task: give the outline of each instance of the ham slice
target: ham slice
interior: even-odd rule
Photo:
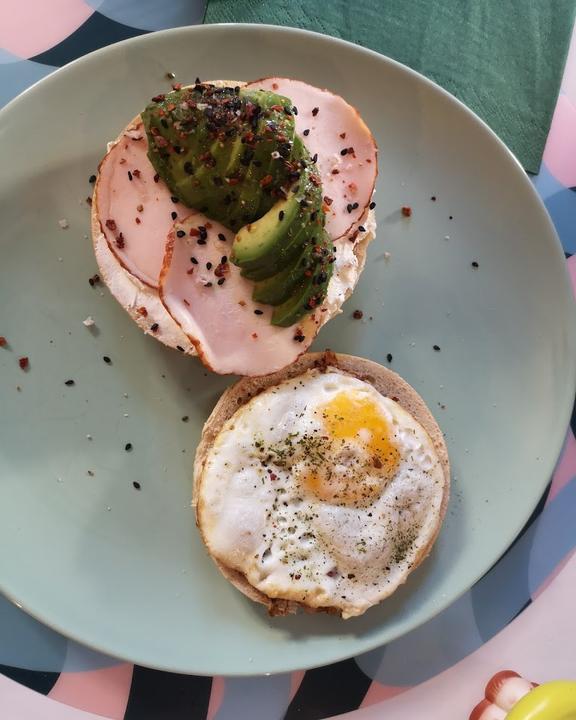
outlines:
[[[181,222],[176,222],[169,235],[160,281],[160,297],[166,308],[195,346],[198,354],[207,366],[219,373],[231,373],[248,376],[269,374],[290,364],[307,349],[316,332],[315,321],[309,317],[297,326],[283,328],[270,325],[272,307],[256,303],[252,299],[253,283],[241,277],[239,269],[227,261],[235,234],[200,213],[194,212]]]
[[[170,191],[163,181],[158,177],[147,156],[147,140],[142,122],[137,122],[126,130],[109,151],[100,165],[97,190],[98,208],[101,227],[111,250],[126,269],[150,287],[157,288],[167,236],[176,218],[183,218],[191,211],[183,205],[173,202]]]
[[[353,290],[364,263],[367,243],[374,237],[375,223],[369,207],[377,171],[375,141],[356,111],[340,97],[298,81],[273,79],[252,82],[251,87],[266,87],[290,97],[297,108],[296,126],[311,154],[316,155],[326,201],[328,230],[336,247],[336,263],[324,305],[289,329],[270,325],[272,308],[252,302],[253,283],[241,277],[238,267],[221,260],[229,255],[234,234],[205,216],[174,201],[166,184],[158,177],[147,156],[147,140],[142,121],[138,116],[109,148],[100,165],[93,199],[92,218],[96,256],[105,282],[130,315],[143,329],[168,345],[190,354],[196,352],[207,366],[220,374],[265,375],[286,367],[306,351],[322,325],[340,311],[341,304]]]
[[[339,96],[301,81],[284,78],[271,77],[248,83],[247,88],[269,90],[289,98],[298,111],[295,117],[295,128],[312,156],[317,155],[317,164],[325,197],[330,201],[326,215],[326,229],[334,240],[348,233],[352,226],[359,222],[371,201],[377,174],[377,147],[373,136],[356,109]]]

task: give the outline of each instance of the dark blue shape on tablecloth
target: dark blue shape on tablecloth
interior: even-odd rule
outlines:
[[[130,692],[124,720],[205,720],[210,697],[212,678],[174,674],[135,666],[133,674]]]
[[[359,707],[371,684],[371,680],[363,673],[354,660],[347,660],[333,665],[308,671],[305,675],[300,686],[285,715],[285,720],[317,720],[355,710]]]
[[[44,64],[56,66],[62,66],[95,50],[120,41],[147,33],[147,31],[124,25],[95,12],[90,18],[68,37],[50,49],[31,58],[31,60]]]
[[[0,665],[0,674],[4,675],[18,683],[46,696],[53,687],[59,677],[59,673],[27,670]]]

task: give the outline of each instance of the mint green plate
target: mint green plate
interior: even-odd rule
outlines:
[[[334,39],[300,31],[260,26],[205,26],[153,33],[91,54],[45,79],[0,111],[0,332],[11,344],[0,351],[0,588],[14,601],[52,627],[95,648],[152,667],[201,674],[247,674],[284,671],[323,664],[365,651],[407,632],[451,603],[487,570],[516,536],[546,486],[562,443],[574,390],[576,347],[574,310],[560,247],[548,217],[524,173],[509,152],[471,112],[427,80],[382,56]],[[361,618],[347,621],[315,615],[273,620],[221,579],[199,540],[190,506],[192,461],[202,424],[230,379],[208,374],[201,365],[145,337],[106,291],[87,282],[96,269],[89,240],[88,181],[107,145],[153,94],[168,87],[167,70],[183,82],[200,78],[251,79],[274,74],[296,77],[336,91],[358,107],[381,147],[377,195],[379,231],[359,286],[342,315],[323,330],[315,345],[383,361],[390,352],[393,366],[423,395],[446,433],[453,466],[453,492],[445,526],[432,555],[395,596]],[[18,367],[18,356],[30,357],[28,373]],[[92,332],[81,323],[90,314],[97,323]],[[411,219],[401,217],[400,206],[413,208]],[[350,319],[355,308],[364,310],[363,321]]]

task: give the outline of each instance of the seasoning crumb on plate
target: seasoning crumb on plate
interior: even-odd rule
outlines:
[[[27,370],[29,367],[29,358],[25,356],[24,357],[20,357],[18,361],[19,363],[19,367],[23,370]]]
[[[126,443],[125,447],[125,451],[130,452],[133,448],[133,447],[132,443]]]
[[[91,327],[95,325],[95,322],[92,316],[88,316],[84,321],[83,319],[83,325],[87,327]]]
[[[412,208],[409,206],[403,206],[401,209],[402,215],[405,217],[411,217],[412,213]]]
[[[61,229],[66,229],[69,227],[69,223],[67,219],[65,218],[63,218],[59,220],[58,223]]]
[[[363,317],[363,311],[358,309],[357,309],[353,311],[352,317],[355,319],[362,319]]]

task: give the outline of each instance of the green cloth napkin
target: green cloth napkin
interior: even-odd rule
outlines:
[[[576,0],[208,0],[205,23],[232,22],[264,23],[304,28],[339,37],[381,52],[411,67],[432,79],[459,98],[487,122],[516,155],[526,170],[533,173],[538,171],[558,93],[574,20]]]

